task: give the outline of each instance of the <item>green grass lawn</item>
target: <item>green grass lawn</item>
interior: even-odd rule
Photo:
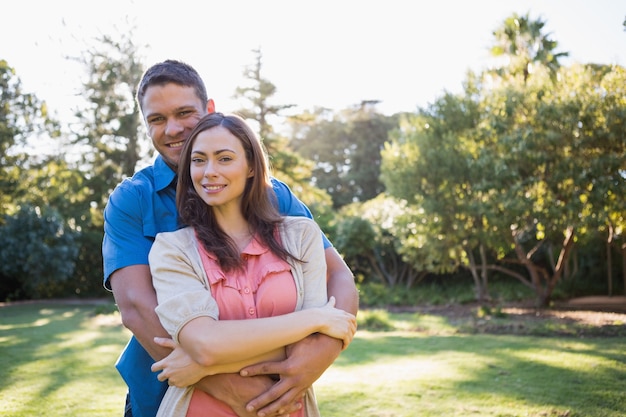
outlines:
[[[323,417],[355,416],[374,417],[453,416],[620,417],[626,415],[626,340],[621,337],[545,337],[521,335],[498,335],[462,333],[445,318],[407,313],[388,315],[392,331],[359,330],[353,343],[315,385]],[[89,305],[49,304],[24,304],[0,307],[0,415],[10,417],[122,416],[125,388],[113,365],[130,334],[121,327],[118,313],[96,314],[112,309]],[[368,319],[365,311],[359,320]]]

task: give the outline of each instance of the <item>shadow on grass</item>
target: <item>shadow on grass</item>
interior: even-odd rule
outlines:
[[[354,370],[381,365],[380,380],[369,380],[371,384],[380,384],[381,390],[385,389],[384,381],[394,377],[384,374],[385,369],[398,373],[407,384],[413,384],[415,390],[392,394],[396,400],[415,405],[429,402],[420,399],[421,393],[433,389],[443,389],[448,395],[469,406],[479,399],[492,398],[486,402],[518,404],[532,409],[543,408],[543,412],[535,414],[513,414],[487,413],[479,406],[484,415],[591,416],[621,416],[626,408],[626,342],[619,338],[604,338],[582,339],[572,337],[562,338],[503,335],[466,334],[448,335],[422,335],[409,332],[376,333],[362,332],[336,362],[334,366]],[[324,403],[345,401],[341,392],[326,392],[323,398]]]
[[[113,365],[127,337],[120,323],[111,316],[103,322],[96,313],[97,306],[47,304],[41,303],[36,305],[31,304],[17,305],[0,308],[0,340],[2,344],[0,359],[0,393],[10,389],[15,401],[19,402],[21,410],[39,410],[55,405],[45,402],[49,397],[66,396],[68,411],[72,409],[71,405],[83,403],[82,407],[88,407],[100,390],[124,385]],[[84,381],[84,390],[79,390],[76,396],[62,392],[73,384],[79,384]],[[120,398],[120,409],[124,400]]]

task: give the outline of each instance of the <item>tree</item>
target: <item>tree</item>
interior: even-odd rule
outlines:
[[[75,267],[76,256],[78,252],[75,232],[67,228],[63,220],[55,210],[49,207],[36,207],[27,205],[20,208],[18,212],[13,216],[5,218],[4,225],[0,227],[0,243],[3,249],[0,253],[0,274],[3,278],[0,296],[5,299],[46,297],[59,294],[58,288],[62,287],[62,283],[71,277]]]
[[[353,272],[363,281],[377,280],[382,284],[389,287],[402,286],[408,289],[426,275],[426,270],[416,270],[413,266],[415,260],[408,261],[403,255],[401,241],[402,232],[398,230],[406,226],[403,220],[410,209],[407,205],[383,194],[363,203],[353,203],[342,208],[341,213],[337,221],[337,237],[333,240],[337,248],[345,257],[346,262],[350,265]]]
[[[622,83],[626,80],[623,68],[617,67],[598,69],[593,66],[574,66],[563,76],[564,82],[553,84],[548,77],[535,77],[524,84],[513,79],[493,87],[468,82],[465,92],[460,97],[444,96],[400,133],[383,152],[383,179],[390,193],[422,209],[454,251],[462,247],[465,257],[460,264],[484,275],[489,270],[513,276],[535,291],[538,306],[548,306],[554,289],[564,275],[577,238],[607,223],[609,219],[622,218],[625,210],[623,199],[615,198],[626,193],[624,128],[626,121],[626,105]],[[416,178],[415,182],[401,182],[402,178]]]
[[[250,85],[236,88],[235,97],[240,97],[248,101],[249,106],[236,111],[243,117],[256,122],[259,127],[258,133],[268,153],[273,175],[284,182],[310,207],[314,214],[326,217],[330,200],[326,193],[310,184],[311,170],[311,162],[304,159],[290,149],[289,140],[275,131],[270,121],[271,119],[280,120],[282,111],[291,108],[292,104],[283,105],[270,103],[277,90],[275,85],[263,77],[262,70],[262,53],[260,48],[252,51],[255,55],[254,64],[245,68],[244,76]]]
[[[363,102],[359,107],[347,110],[329,120],[323,111],[319,110],[305,128],[299,130],[298,135],[293,137],[291,143],[297,152],[314,162],[313,179],[315,185],[325,190],[332,198],[334,207],[339,208],[354,202],[363,202],[373,198],[385,190],[380,178],[381,149],[388,138],[389,132],[397,126],[397,116],[388,117],[377,113],[373,102]]]
[[[545,34],[543,30],[546,22],[540,19],[531,20],[528,13],[522,16],[514,13],[503,22],[502,26],[494,31],[494,44],[491,49],[491,54],[496,57],[506,57],[509,63],[501,70],[515,77],[521,74],[525,83],[533,72],[536,66],[541,66],[547,70],[552,80],[556,80],[556,76],[561,65],[559,59],[568,56],[568,52],[554,52],[559,43],[549,38],[550,34]]]
[[[141,150],[142,143],[146,141],[138,105],[135,99],[136,88],[143,73],[139,49],[133,42],[133,29],[120,33],[120,39],[116,39],[110,35],[104,35],[94,40],[96,45],[87,49],[79,58],[74,58],[85,66],[87,77],[83,84],[82,96],[86,99],[84,107],[77,109],[75,114],[79,122],[75,125],[73,145],[88,150],[82,153],[81,168],[86,174],[93,200],[99,209],[103,208],[109,194],[117,183],[125,177],[132,176],[138,163],[144,155]]]
[[[58,122],[49,117],[46,103],[38,98],[33,94],[23,91],[21,81],[12,67],[4,60],[0,60],[0,216],[13,211],[18,203],[25,194],[24,187],[26,180],[25,176],[30,166],[43,162],[40,157],[27,154],[25,149],[28,139],[44,135],[56,138],[59,134]]]
[[[254,120],[259,124],[259,135],[266,141],[265,145],[268,151],[273,154],[278,151],[277,146],[272,143],[274,130],[268,119],[274,116],[279,116],[281,112],[294,106],[293,104],[279,105],[274,105],[270,104],[271,97],[276,93],[277,89],[273,83],[263,77],[262,72],[262,50],[259,48],[252,51],[255,55],[255,59],[254,64],[246,67],[243,74],[245,79],[251,82],[251,86],[239,87],[236,88],[235,98],[240,97],[245,99],[250,103],[250,107],[237,110],[242,117]]]
[[[468,268],[474,280],[476,298],[480,301],[488,300],[487,250],[490,246],[489,240],[500,236],[492,230],[489,213],[483,203],[490,197],[488,191],[483,188],[481,180],[484,165],[489,165],[480,155],[481,143],[475,143],[475,133],[480,117],[480,108],[474,97],[472,81],[468,81],[465,94],[457,96],[447,93],[416,116],[404,120],[383,151],[382,178],[390,195],[406,201],[411,210],[406,212],[406,217],[401,223],[406,225],[399,236],[403,243],[403,255],[411,261],[416,269],[440,273],[450,272],[460,266]]]

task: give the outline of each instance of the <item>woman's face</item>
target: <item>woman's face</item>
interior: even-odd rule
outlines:
[[[222,126],[217,126],[201,132],[196,137],[191,150],[190,167],[190,175],[195,190],[206,204],[221,211],[233,209],[240,210],[240,203],[245,187],[247,179],[254,175],[249,165],[241,141]]]

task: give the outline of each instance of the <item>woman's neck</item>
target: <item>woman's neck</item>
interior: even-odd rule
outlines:
[[[217,222],[221,228],[237,245],[240,251],[243,251],[252,239],[253,233],[250,229],[249,223],[240,210],[236,210],[224,211],[214,208],[214,212],[216,217]]]

